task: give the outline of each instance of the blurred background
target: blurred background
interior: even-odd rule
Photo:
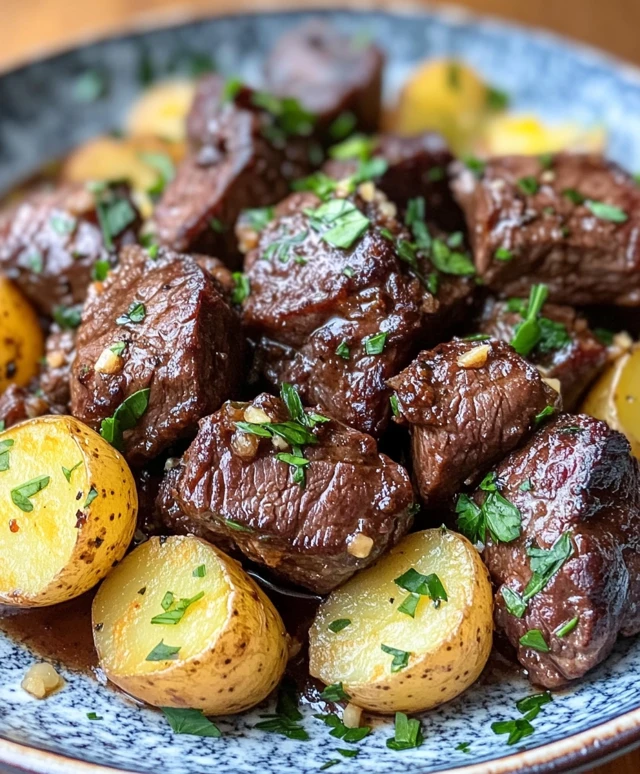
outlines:
[[[0,0],[0,29],[3,35],[0,50],[0,68],[39,52],[127,26],[149,23],[160,16],[168,19],[214,12],[248,10],[254,8],[344,6],[392,7],[443,4],[421,0],[328,1],[321,0],[214,0],[57,0]],[[456,4],[477,11],[547,28],[608,50],[618,56],[640,64],[640,46],[637,39],[640,26],[640,0],[500,0],[459,0]]]

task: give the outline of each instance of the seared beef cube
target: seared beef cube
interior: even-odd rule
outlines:
[[[194,258],[200,267],[211,275],[217,282],[219,289],[228,300],[232,297],[236,284],[233,273],[229,269],[221,260],[211,256],[201,255],[193,255]]]
[[[436,133],[428,132],[411,138],[392,134],[383,134],[369,140],[363,140],[362,152],[373,159],[382,159],[386,164],[386,170],[379,176],[375,178],[376,186],[386,194],[390,200],[404,210],[411,198],[424,197],[428,219],[446,230],[458,230],[464,223],[459,207],[453,200],[449,185],[448,170],[453,157],[443,138]],[[359,150],[360,142],[354,143],[348,140],[336,151],[341,157],[329,160],[322,169],[328,176],[341,181],[358,171],[359,161],[355,158],[342,158],[350,146],[355,151]]]
[[[45,399],[36,395],[31,389],[11,385],[0,396],[0,429],[6,429],[20,422],[50,413],[50,407]]]
[[[534,683],[553,689],[579,678],[602,661],[609,654],[619,633],[626,636],[640,632],[640,469],[624,436],[608,427],[606,423],[584,415],[564,415],[559,416],[536,434],[526,446],[512,453],[495,470],[498,493],[516,508],[521,518],[521,536],[509,542],[497,542],[490,536],[483,556],[497,590],[495,617],[497,628],[506,634]],[[480,491],[477,497],[478,505],[493,493]]]
[[[537,369],[522,358],[509,345],[498,341],[474,342],[454,340],[422,353],[400,374],[387,382],[395,392],[392,398],[396,423],[409,426],[411,433],[413,470],[421,496],[427,504],[444,504],[467,482],[472,483],[532,432],[540,415],[559,405],[559,394],[543,381]]]
[[[547,304],[542,308],[541,326],[542,338],[527,357],[547,379],[557,379],[560,384],[564,409],[571,410],[607,361],[608,354],[607,349],[590,330],[587,320],[571,307]],[[527,302],[520,299],[514,299],[504,302],[488,299],[484,307],[479,325],[479,330],[493,337],[510,343],[514,338],[517,329],[523,322],[523,317],[526,312]]]
[[[444,321],[470,292],[463,277],[445,281],[436,298],[400,258],[394,234],[407,237],[393,216],[395,209],[387,200],[366,204],[358,198],[323,202],[312,193],[292,195],[277,208],[275,218],[258,235],[258,246],[248,254],[244,265],[251,292],[243,305],[243,320],[252,338],[257,341],[257,361],[267,379],[275,385],[288,381],[296,385],[305,403],[321,405],[331,416],[378,438],[388,422],[390,411],[385,381],[403,368],[426,335],[444,329]],[[349,229],[360,224],[364,230],[359,237],[341,242],[341,222]],[[316,214],[342,209],[345,214],[332,221],[332,233]]]
[[[83,302],[92,279],[99,275],[106,262],[114,263],[114,250],[124,245],[135,243],[139,220],[138,214],[129,197],[126,187],[120,186],[92,192],[83,184],[64,184],[54,190],[35,193],[0,216],[0,271],[15,281],[41,313],[50,317],[57,311],[57,307],[68,307]]]
[[[38,379],[39,386],[43,396],[51,406],[53,413],[69,414],[71,365],[75,356],[75,331],[61,328],[54,323],[46,340],[44,361]]]
[[[198,420],[217,409],[239,384],[242,366],[242,337],[238,318],[222,295],[215,280],[190,257],[161,249],[156,260],[151,260],[142,248],[136,247],[123,250],[119,265],[87,299],[77,337],[77,353],[72,367],[71,398],[72,414],[104,435],[123,450],[131,464],[141,465],[181,438],[195,435]]]
[[[379,452],[373,438],[309,410],[287,408],[282,400],[263,393],[250,404],[227,403],[215,414],[202,420],[199,431],[178,468],[169,472],[159,498],[172,529],[194,532],[216,542],[231,542],[249,559],[266,565],[281,577],[320,593],[329,592],[359,570],[371,564],[410,528],[413,494],[407,471]]]
[[[576,154],[559,154],[551,158],[511,156],[491,159],[483,167],[471,169],[460,165],[453,183],[454,193],[465,214],[478,272],[489,287],[506,295],[525,296],[531,284],[541,282],[549,286],[551,301],[573,305],[600,304],[640,305],[640,187],[621,168],[599,156]]]
[[[381,111],[383,52],[370,42],[363,43],[342,34],[330,25],[314,19],[284,34],[274,48],[266,63],[266,84],[268,90],[281,97],[294,97],[307,110],[316,116],[319,128],[324,129],[328,139],[341,136],[341,125],[347,125],[347,129],[370,133],[378,129]]]

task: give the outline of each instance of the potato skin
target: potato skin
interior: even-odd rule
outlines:
[[[232,714],[241,712],[260,702],[276,687],[284,672],[288,656],[288,639],[284,625],[277,611],[268,598],[241,568],[240,564],[213,546],[194,536],[173,536],[161,542],[161,538],[153,538],[133,551],[106,580],[99,590],[93,604],[94,639],[102,667],[110,680],[128,693],[154,706],[198,708],[208,715]],[[143,562],[149,576],[163,576],[163,570],[157,568],[166,554],[184,543],[198,545],[199,556],[207,556],[207,568],[217,562],[222,570],[226,587],[226,618],[213,638],[200,642],[201,648],[188,658],[162,662],[154,671],[122,671],[120,654],[112,651],[115,641],[105,625],[100,632],[95,630],[105,617],[105,611],[115,604],[125,613],[120,580],[134,562]],[[157,641],[163,636],[180,642],[182,623],[174,627],[158,627]],[[124,647],[128,640],[122,630],[119,641]],[[121,614],[117,626],[124,620]]]
[[[640,458],[640,345],[636,344],[631,350],[620,355],[607,369],[589,391],[580,410],[589,415],[605,421],[614,429],[623,433],[630,442],[633,455]]]
[[[493,599],[488,573],[476,549],[462,536],[453,532],[434,529],[406,536],[387,556],[336,591],[321,605],[310,632],[310,673],[327,683],[342,682],[353,703],[369,711],[384,713],[424,711],[438,706],[456,697],[476,680],[482,671],[491,652],[493,629]],[[423,652],[413,652],[407,667],[397,672],[375,668],[358,680],[349,680],[333,645],[340,636],[355,637],[348,627],[338,634],[330,633],[328,626],[331,621],[342,618],[355,619],[361,606],[369,611],[388,607],[390,591],[395,609],[407,593],[395,585],[395,593],[388,583],[413,565],[402,560],[401,553],[417,549],[422,542],[425,549],[425,556],[434,558],[434,569],[446,588],[453,585],[451,573],[465,574],[457,580],[464,589],[464,599],[455,600],[449,591],[449,601],[441,604],[457,606],[452,620],[438,632],[437,641]],[[421,626],[420,620],[398,612],[393,622],[394,645],[411,640],[402,634]],[[365,632],[367,651],[378,653],[384,640],[375,620],[370,620]],[[340,603],[340,597],[358,584],[356,606],[346,610]],[[438,569],[438,556],[448,553],[456,556],[451,560],[452,568],[447,574]],[[429,609],[428,614],[438,615],[438,610]],[[347,651],[342,658],[351,660]],[[428,599],[420,604],[432,604]]]
[[[0,274],[0,394],[12,384],[24,387],[37,374],[40,360],[44,351],[44,339],[36,313],[14,284]]]
[[[2,496],[8,499],[10,487],[33,478],[35,473],[51,476],[51,484],[33,502],[35,510],[27,515],[12,506],[11,516],[21,530],[11,536],[9,527],[1,526],[0,553],[11,550],[11,543],[19,534],[24,555],[21,560],[22,587],[7,586],[8,561],[0,570],[0,603],[21,607],[37,607],[57,604],[81,595],[99,582],[125,554],[135,531],[138,501],[134,479],[123,457],[95,432],[70,416],[43,416],[20,424],[0,434],[0,442],[9,439],[15,441],[10,451],[11,469],[1,473]],[[41,566],[44,552],[50,553],[66,539],[70,548],[57,573],[37,589],[28,578],[38,572],[34,567]],[[46,503],[39,497],[50,497],[53,514],[48,540],[35,532],[29,532],[29,523],[43,517],[39,510]],[[72,475],[72,482],[68,483],[63,477],[62,466],[72,467],[79,460],[83,464]],[[96,489],[97,495],[88,508],[82,507],[91,488]],[[60,452],[72,448],[76,456]]]

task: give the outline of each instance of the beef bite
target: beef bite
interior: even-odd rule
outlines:
[[[87,301],[77,336],[77,352],[72,369],[71,392],[72,414],[104,435],[123,451],[132,465],[140,465],[156,456],[179,439],[194,435],[200,418],[216,410],[233,392],[241,379],[243,343],[239,320],[223,296],[216,281],[190,257],[161,248],[155,261],[140,247],[131,247],[122,252],[119,265],[99,287],[94,288]]]
[[[274,204],[288,194],[291,180],[309,172],[309,141],[306,137],[313,129],[311,118],[289,104],[278,111],[279,101],[273,104],[246,87],[234,86],[219,76],[211,74],[200,82],[188,121],[191,149],[178,167],[174,179],[167,185],[154,213],[154,228],[161,243],[181,252],[199,252],[222,257],[230,266],[236,267],[239,257],[234,232],[235,224],[242,210]]]
[[[585,415],[559,415],[535,435],[527,445],[508,456],[496,469],[494,485],[521,521],[520,536],[503,543],[490,536],[483,556],[498,592],[496,596],[495,619],[497,628],[504,632],[517,651],[519,661],[528,671],[533,682],[552,689],[579,678],[606,658],[619,634],[632,635],[640,631],[640,474],[638,461],[632,457],[627,439],[605,423]],[[475,498],[478,506],[493,493],[480,491]]]
[[[294,194],[277,207],[274,219],[257,236],[257,247],[248,253],[244,264],[250,292],[243,305],[243,320],[251,337],[257,342],[257,362],[264,376],[274,385],[289,382],[295,384],[306,404],[319,404],[333,417],[378,438],[388,422],[390,411],[386,381],[403,368],[422,341],[442,335],[473,289],[467,277],[437,274],[410,241],[410,236],[395,218],[396,208],[368,182],[359,186],[357,195],[346,199],[333,198],[323,202],[312,193]]]
[[[380,160],[379,173],[375,178],[376,185],[391,201],[404,210],[411,198],[424,197],[425,209],[429,221],[448,231],[460,229],[464,224],[459,206],[454,202],[449,184],[448,171],[453,157],[444,139],[435,132],[427,132],[420,135],[408,137],[391,134],[382,134],[371,138],[361,137],[351,138],[329,150],[331,158],[323,166],[324,173],[333,179],[342,180],[356,173],[361,160]]]
[[[277,575],[321,594],[332,590],[358,570],[372,563],[411,527],[413,494],[407,471],[377,451],[374,439],[311,410],[304,410],[295,392],[288,386],[282,392],[288,403],[264,393],[248,404],[226,403],[216,414],[201,420],[199,432],[179,466],[169,472],[159,496],[160,507],[171,529],[198,533],[215,543],[232,544],[248,558],[269,567]]]
[[[509,156],[491,159],[470,169],[460,163],[453,184],[454,193],[465,214],[478,272],[488,287],[505,295],[526,296],[531,283],[546,282],[552,302],[574,305],[603,304],[640,305],[640,189],[633,179],[619,167],[599,156],[578,154],[559,154],[552,157]]]
[[[542,316],[539,320],[541,335],[539,340],[526,356],[539,370],[546,379],[558,379],[564,408],[570,410],[575,407],[582,395],[606,363],[608,356],[608,349],[592,332],[586,319],[571,307],[545,303],[541,310]],[[521,299],[511,299],[507,301],[487,299],[477,326],[479,330],[495,338],[511,343],[526,316],[527,302]]]
[[[64,317],[66,308],[83,302],[92,279],[102,275],[115,260],[116,250],[125,245],[135,243],[140,222],[138,212],[132,203],[126,186],[99,186],[92,190],[83,184],[63,184],[53,190],[38,191],[0,215],[0,270],[13,280],[41,313],[49,317]]]
[[[287,32],[280,38],[266,62],[265,72],[267,89],[278,96],[296,98],[306,110],[316,116],[318,129],[329,140],[340,139],[353,130],[369,133],[376,131],[380,121],[382,97],[382,74],[385,56],[374,44],[345,36],[331,25],[319,20],[312,20]]]
[[[466,482],[473,483],[497,461],[523,441],[533,430],[538,420],[561,402],[558,393],[544,382],[537,369],[515,353],[509,345],[499,341],[474,342],[455,340],[421,353],[402,373],[387,382],[394,391],[392,398],[396,423],[408,426],[411,432],[413,472],[422,498],[429,505],[444,505]]]
[[[38,380],[38,385],[43,396],[49,403],[52,413],[67,414],[70,409],[70,387],[71,367],[75,357],[76,335],[74,329],[64,329],[54,323],[48,334],[45,345],[45,354]]]

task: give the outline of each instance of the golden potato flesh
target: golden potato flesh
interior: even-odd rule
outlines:
[[[45,606],[68,600],[85,592],[103,578],[124,554],[134,534],[137,511],[137,494],[132,474],[122,456],[97,434],[71,417],[45,416],[22,423],[0,434],[0,499],[3,517],[0,521],[0,603],[19,606]]]
[[[183,79],[173,79],[160,82],[147,89],[139,98],[129,113],[126,126],[126,133],[131,136],[142,137],[152,136],[172,141],[183,142],[186,138],[186,118],[192,103],[196,86],[194,81]]]
[[[132,695],[154,706],[197,708],[212,715],[240,712],[262,701],[281,679],[287,661],[288,641],[282,620],[270,601],[244,572],[238,563],[211,545],[195,537],[174,536],[166,539],[153,538],[130,553],[107,578],[96,595],[92,611],[95,643],[102,667],[110,680]]]
[[[43,336],[36,313],[14,284],[0,274],[0,394],[11,384],[25,386],[37,374],[44,349]],[[32,257],[35,266],[43,258],[35,252]]]
[[[442,59],[425,62],[416,69],[404,85],[395,116],[395,130],[404,134],[416,134],[430,129],[442,134],[456,153],[469,152],[473,139],[478,133],[483,122],[489,113],[489,89],[472,68],[455,60]]]
[[[609,367],[591,389],[583,403],[582,410],[585,413],[605,421],[613,428],[623,433],[630,442],[633,454],[640,459],[640,346],[636,345],[630,351],[623,354]]]
[[[342,683],[352,702],[366,709],[383,713],[423,711],[454,698],[477,679],[487,660],[492,646],[492,594],[487,572],[476,549],[461,535],[442,529],[433,529],[409,535],[374,566],[363,571],[332,593],[320,607],[310,632],[310,673],[327,684]],[[411,570],[425,576],[437,574],[448,598],[437,605],[427,596],[418,596],[414,617],[397,609],[411,594],[393,581]]]

